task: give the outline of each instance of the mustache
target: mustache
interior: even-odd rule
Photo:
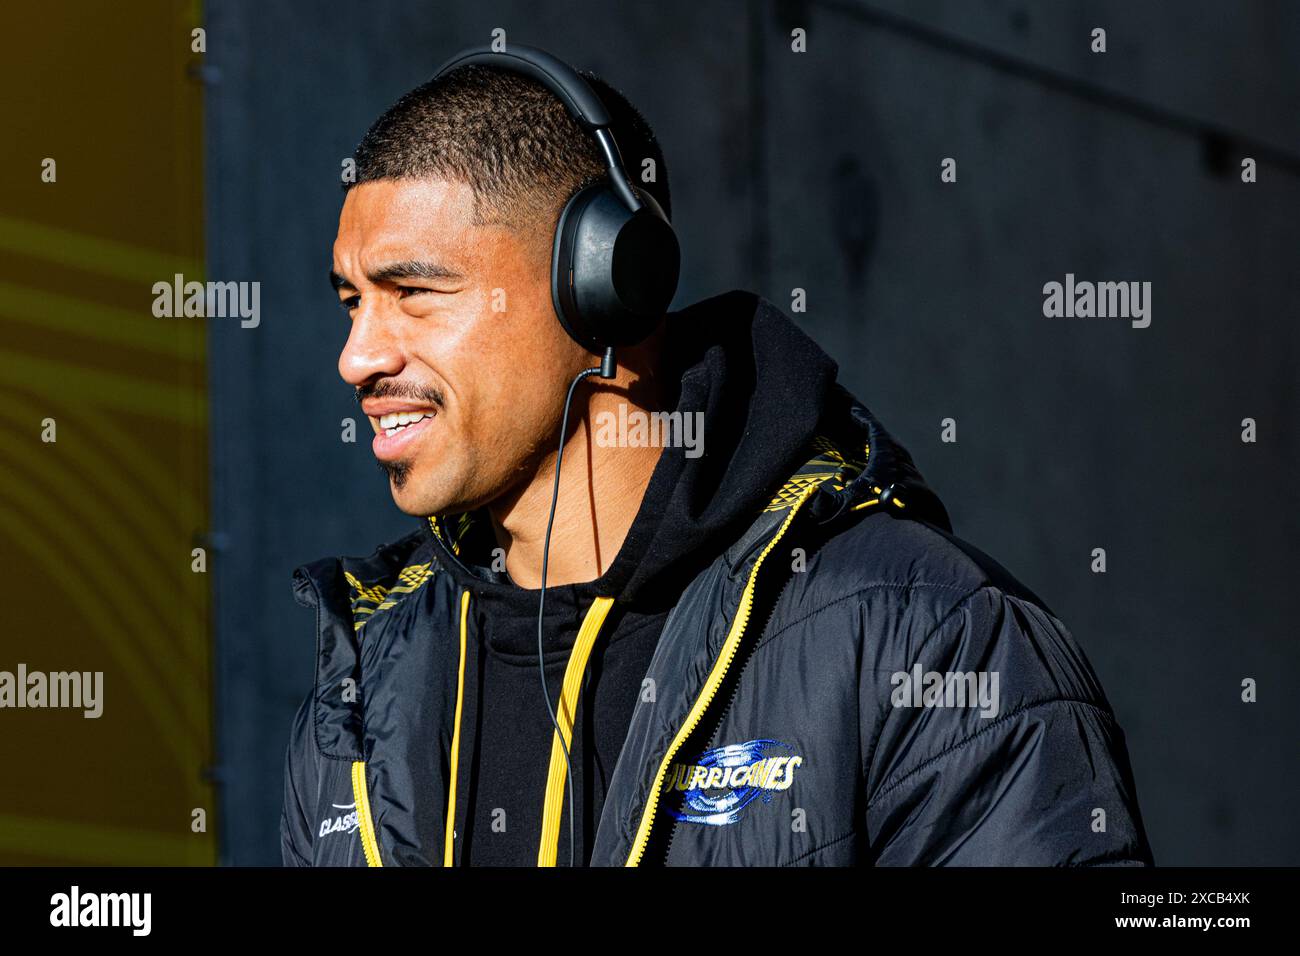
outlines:
[[[445,404],[445,394],[438,389],[395,380],[381,380],[376,382],[355,387],[355,399],[359,403],[369,398],[381,399],[386,398],[397,398],[436,406],[441,409]]]

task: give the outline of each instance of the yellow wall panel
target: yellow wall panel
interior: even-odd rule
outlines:
[[[5,132],[0,144],[0,475],[0,574],[7,595],[0,670],[103,672],[103,715],[92,720],[71,709],[0,709],[0,863],[206,864],[216,861],[214,792],[205,770],[213,761],[209,578],[191,571],[191,549],[201,545],[208,525],[208,451],[204,319],[153,317],[153,284],[182,272],[187,279],[203,279],[202,54],[192,51],[192,30],[203,25],[198,4],[155,2],[10,5],[5,18],[10,41],[0,66]],[[207,811],[207,831],[194,833],[193,810]],[[41,181],[46,158],[56,160],[56,181]],[[46,418],[56,421],[56,442],[41,440]]]

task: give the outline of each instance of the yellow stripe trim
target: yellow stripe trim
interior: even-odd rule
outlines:
[[[146,318],[142,309],[127,309],[102,304],[84,297],[75,297],[23,286],[0,280],[0,311],[6,319],[28,323],[49,331],[64,333],[195,362],[202,360],[206,329],[201,320]]]
[[[358,822],[365,859],[369,867],[383,867],[370,808],[365,773],[365,762],[356,760],[352,765],[352,782]]]
[[[625,866],[632,867],[638,866],[645,851],[668,770],[675,755],[699,723],[717,691],[738,649],[748,623],[753,604],[757,576],[767,556],[783,537],[802,505],[816,489],[816,485],[805,488],[790,508],[781,526],[755,561],[740,600],[737,612],[727,637],[699,695],[662,759],[649,795]]]
[[[41,259],[83,272],[102,275],[139,283],[172,282],[175,273],[183,273],[187,281],[202,279],[203,265],[201,259],[99,237],[30,220],[0,216],[0,251]]]
[[[207,400],[202,386],[175,385],[97,369],[81,365],[3,349],[0,353],[0,378],[8,388],[19,388],[39,393],[48,389],[52,383],[60,383],[66,396],[77,406],[87,405],[124,412],[194,428],[207,427]]]
[[[460,650],[453,736],[450,757],[450,777],[448,796],[444,846],[444,867],[454,867],[455,816],[456,810],[459,745],[462,713],[467,640],[467,621],[470,595],[467,589],[462,592],[461,605],[460,632]]]
[[[200,839],[186,828],[183,832],[165,832],[111,824],[91,824],[75,820],[0,814],[0,849],[10,854],[68,861],[70,865],[119,866],[213,866],[217,862],[212,843]]]
[[[538,867],[552,867],[556,865],[567,774],[565,749],[571,745],[573,721],[587,663],[601,628],[614,601],[613,597],[600,597],[595,600],[585,616],[566,667],[557,714],[558,728],[553,735],[537,863]]]

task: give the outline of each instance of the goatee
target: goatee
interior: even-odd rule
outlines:
[[[393,462],[378,461],[377,463],[381,470],[386,472],[393,487],[399,491],[404,486],[409,476],[411,468],[411,462],[406,459]]]

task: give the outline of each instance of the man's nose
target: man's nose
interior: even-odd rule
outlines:
[[[356,388],[378,376],[394,376],[401,372],[404,365],[403,353],[397,341],[371,311],[361,311],[354,318],[348,338],[340,355],[338,366],[339,372],[344,381]]]

